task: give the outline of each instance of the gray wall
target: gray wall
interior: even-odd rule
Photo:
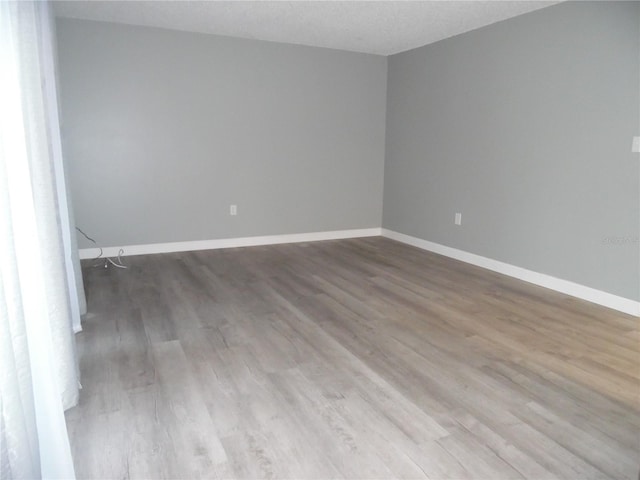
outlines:
[[[104,246],[113,246],[376,227],[381,226],[384,155],[386,57],[156,29],[59,18],[57,26],[60,70],[63,145],[70,172],[77,224]],[[238,204],[238,217],[229,216],[229,204]],[[91,246],[82,237],[80,247]]]
[[[640,2],[584,2],[560,4],[389,58],[386,155],[383,227],[585,285],[632,299],[639,300],[639,157],[631,152],[632,137],[640,133]],[[454,226],[454,212],[462,212],[462,227]]]
[[[560,4],[389,58],[381,57],[321,49],[68,19],[57,21],[64,149],[69,168],[77,223],[105,246],[110,246],[375,227],[381,226],[386,94],[387,105],[383,227],[634,299],[639,300],[640,160],[630,150],[632,136],[640,134],[640,3],[584,2]],[[463,212],[463,226],[453,226],[454,212]],[[229,204],[238,204],[239,216],[229,217]]]

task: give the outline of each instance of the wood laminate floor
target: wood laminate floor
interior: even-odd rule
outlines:
[[[378,237],[374,238],[131,257],[125,258],[129,270],[83,266],[90,310],[78,339],[83,389],[79,406],[66,413],[79,478],[281,478],[638,479],[640,437],[639,328],[637,319],[539,287]]]

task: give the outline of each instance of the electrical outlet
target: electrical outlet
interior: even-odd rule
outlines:
[[[463,214],[459,213],[455,213],[455,216],[454,221],[455,225],[461,225],[462,218],[461,215]]]
[[[632,147],[632,152],[635,153],[640,153],[640,136],[635,136],[634,138],[633,136]]]
[[[231,216],[233,216],[237,215],[237,205],[230,205],[230,209],[229,211]]]

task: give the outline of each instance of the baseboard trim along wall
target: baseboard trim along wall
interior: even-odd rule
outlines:
[[[103,248],[103,257],[117,256],[119,251],[123,250],[123,256],[243,247],[340,239],[382,236],[425,250],[452,258],[553,290],[631,315],[640,316],[640,302],[611,294],[606,292],[492,259],[383,228],[361,229],[248,237],[136,245]],[[100,252],[99,248],[86,248],[79,251],[80,259],[89,259],[97,257]]]
[[[123,251],[122,256],[178,252],[242,247],[279,244],[354,238],[381,236],[381,228],[360,229],[333,231],[263,236],[193,241],[121,246],[123,247],[103,247],[103,257],[113,257],[118,255],[119,251]],[[89,259],[97,257],[100,252],[100,248],[88,248],[79,250],[80,259]]]
[[[636,316],[640,316],[640,302],[618,296],[599,290],[572,282],[547,275],[471,253],[386,229],[382,228],[382,236],[425,250],[452,258],[512,277],[600,305],[625,313]]]

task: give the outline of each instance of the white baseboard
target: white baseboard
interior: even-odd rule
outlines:
[[[290,243],[378,236],[383,236],[410,245],[468,263],[594,303],[635,316],[640,316],[640,302],[618,296],[589,287],[509,264],[383,228],[361,229],[278,235],[164,243],[103,248],[103,256],[108,257],[117,256],[121,248],[124,252],[123,256],[203,250]],[[94,259],[99,253],[99,248],[79,249],[80,259]]]
[[[556,291],[635,316],[640,316],[640,302],[618,296],[599,290],[572,282],[554,277],[474,254],[383,228],[382,236],[410,245],[468,263]]]
[[[117,256],[119,251],[123,250],[123,256],[177,252],[255,246],[266,245],[340,239],[381,236],[381,228],[361,229],[333,231],[277,235],[221,239],[164,243],[121,246],[123,247],[103,247],[103,257],[112,257]],[[101,251],[97,248],[79,249],[79,255],[81,259],[89,259],[97,257]]]

